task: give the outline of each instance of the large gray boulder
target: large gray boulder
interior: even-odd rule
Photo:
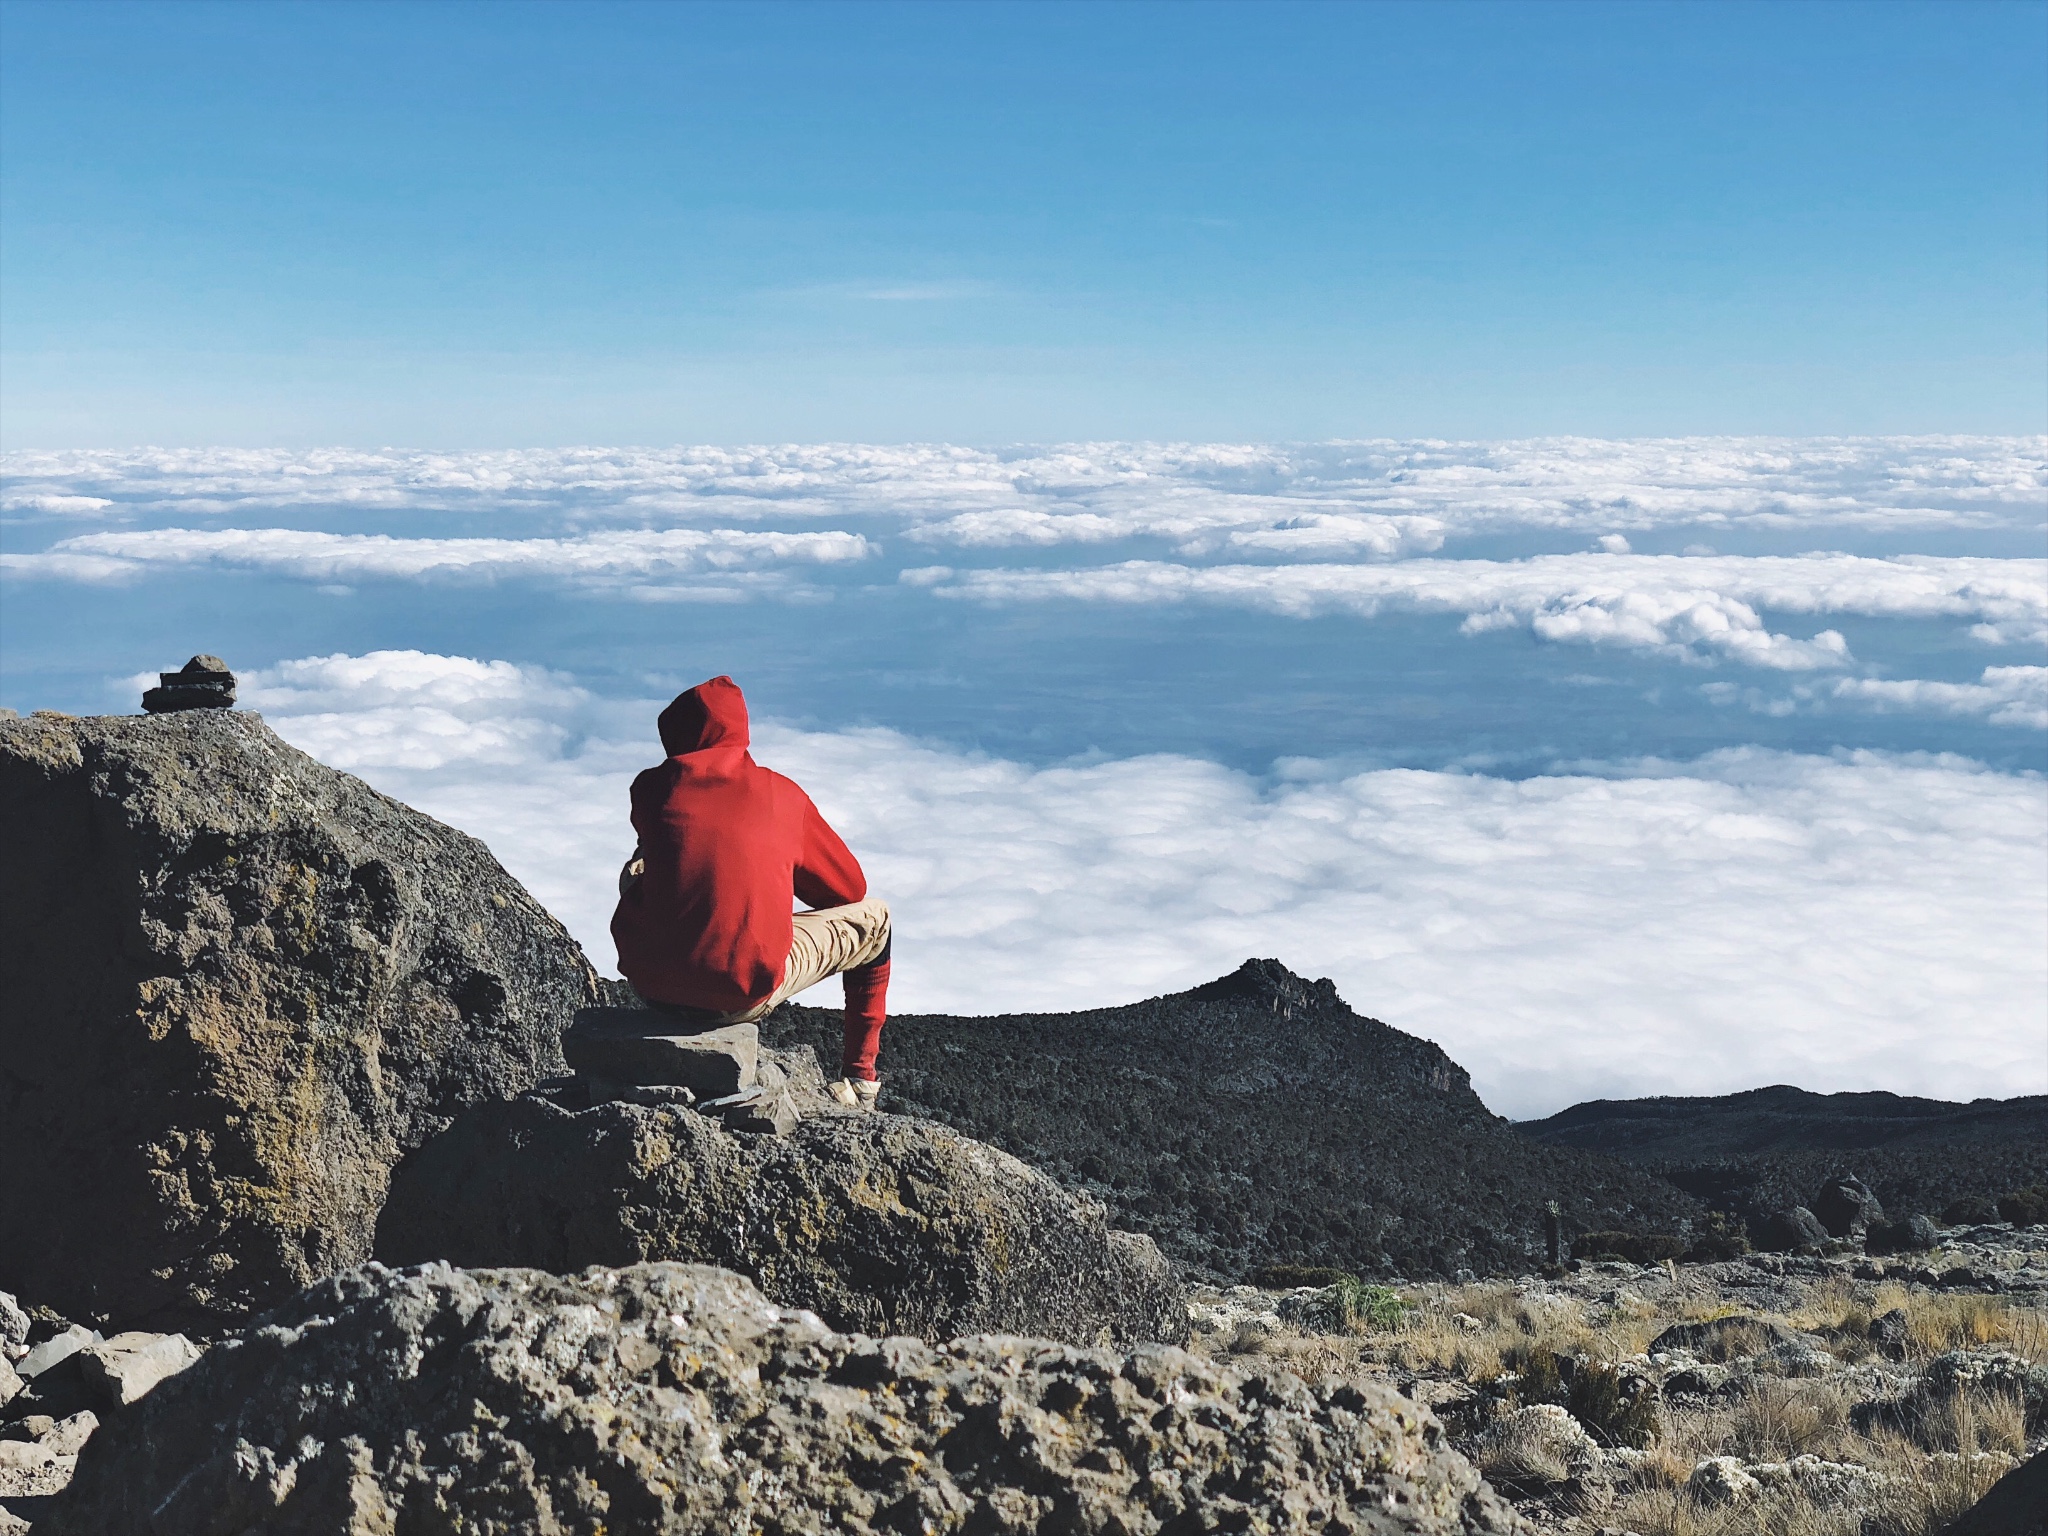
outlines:
[[[358,1269],[323,1282],[207,1355],[102,1429],[82,1452],[71,1489],[37,1528],[38,1536],[196,1536],[227,1531],[763,1532],[1039,1532],[1502,1533],[1523,1529],[1423,1408],[1379,1384],[1307,1386],[1285,1371],[1245,1374],[1157,1345],[1126,1355],[1004,1336],[969,1337],[947,1344],[831,1333],[813,1317],[773,1307],[745,1279],[716,1269],[660,1264],[562,1277],[526,1270]]]
[[[577,1007],[595,998],[594,976],[572,939],[474,840],[289,747],[253,715],[206,709],[147,717],[35,717],[0,722],[0,843],[8,854],[0,913],[0,1286],[93,1321],[205,1329],[276,1304],[313,1280],[368,1258],[390,1167],[470,1103],[513,1096],[560,1066],[559,1037]]]
[[[745,1135],[694,1109],[611,1101],[575,1111],[538,1094],[473,1108],[397,1171],[379,1230],[377,1257],[395,1265],[439,1259],[468,1266],[528,1266],[560,1272],[656,1260],[715,1264],[747,1274],[779,1304],[808,1308],[839,1329],[940,1339],[981,1331],[1026,1333],[1088,1345],[1184,1340],[1188,1328],[1182,1286],[1150,1239],[1110,1229],[1103,1206],[1008,1155],[945,1127],[905,1117],[839,1109],[825,1095],[814,1059],[806,1053],[770,1057],[763,1074],[784,1077],[803,1105],[803,1118],[785,1135]]]

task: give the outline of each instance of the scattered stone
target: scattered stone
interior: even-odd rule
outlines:
[[[39,1441],[55,1426],[56,1419],[46,1414],[29,1414],[0,1427],[0,1439]]]
[[[20,1394],[24,1386],[24,1382],[11,1363],[0,1359],[0,1407],[4,1407]]]
[[[1795,1206],[1774,1213],[1765,1219],[1757,1236],[1757,1246],[1765,1252],[1789,1253],[1815,1249],[1827,1240],[1827,1231],[1814,1212],[1805,1207]]]
[[[1891,1359],[1902,1359],[1910,1339],[1909,1321],[1904,1309],[1894,1308],[1873,1318],[1866,1332],[1866,1339],[1874,1349]]]
[[[1741,1314],[1698,1322],[1677,1324],[1660,1332],[1649,1345],[1651,1355],[1680,1350],[1717,1362],[1747,1358],[1795,1340],[1797,1336],[1782,1325],[1770,1320]]]
[[[1947,1351],[1929,1361],[1923,1373],[1922,1394],[1938,1401],[1963,1391],[2015,1397],[2022,1403],[2031,1425],[2048,1418],[2048,1367],[2035,1365],[2007,1349],[1983,1349]]]
[[[794,1130],[800,1118],[792,1097],[786,1089],[776,1089],[730,1107],[723,1114],[723,1124],[726,1130],[737,1133],[786,1136]]]
[[[179,671],[159,674],[160,686],[147,690],[142,697],[142,708],[150,714],[171,713],[199,709],[228,709],[234,705],[236,697],[235,679],[225,662],[215,656],[203,654],[192,657]]]
[[[513,1102],[477,1106],[399,1169],[380,1225],[377,1252],[389,1264],[441,1259],[464,1265],[528,1265],[557,1272],[654,1260],[714,1263],[751,1275],[779,1304],[809,1308],[837,1328],[941,1338],[999,1330],[1088,1343],[1179,1342],[1188,1329],[1182,1287],[1150,1240],[1110,1229],[1102,1205],[1006,1155],[941,1126],[890,1114],[846,1112],[809,1114],[786,1135],[733,1135],[704,1113],[607,1102],[574,1112],[532,1094]]]
[[[74,1323],[54,1336],[32,1347],[18,1366],[19,1375],[30,1380],[40,1377],[87,1346],[99,1343],[102,1336],[96,1331]]]
[[[78,1351],[78,1369],[85,1382],[99,1391],[109,1406],[118,1408],[132,1404],[165,1379],[190,1366],[199,1356],[200,1350],[182,1334],[163,1335],[130,1331]]]
[[[1837,1508],[1866,1503],[1884,1488],[1884,1478],[1856,1463],[1828,1461],[1811,1454],[1803,1454],[1786,1463],[1752,1463],[1744,1468],[1762,1489],[1775,1491],[1794,1490],[1822,1507]]]
[[[1815,1378],[1825,1376],[1838,1367],[1839,1362],[1832,1353],[1806,1340],[1794,1338],[1775,1345],[1761,1357],[1776,1374],[1792,1378]]]
[[[89,1410],[73,1414],[55,1422],[40,1438],[39,1444],[59,1456],[76,1455],[93,1435],[99,1424],[98,1416]]]
[[[1869,1188],[1859,1178],[1845,1174],[1830,1180],[1813,1202],[1812,1213],[1829,1235],[1838,1238],[1847,1238],[1864,1233],[1872,1224],[1884,1221],[1884,1210]]]
[[[387,1270],[371,1265],[314,1286],[256,1328],[224,1342],[93,1439],[69,1495],[38,1527],[39,1536],[90,1536],[145,1529],[160,1536],[238,1529],[547,1529],[587,1536],[599,1532],[979,1530],[1259,1530],[1275,1533],[1509,1533],[1524,1527],[1421,1408],[1378,1383],[1308,1387],[1285,1370],[1247,1374],[1159,1346],[1124,1355],[1010,1337],[966,1337],[945,1345],[830,1333],[813,1317],[772,1307],[739,1276],[698,1267],[650,1265],[564,1277],[529,1271]]]
[[[1678,1368],[1663,1379],[1664,1394],[1676,1396],[1710,1397],[1723,1395],[1733,1390],[1739,1384],[1734,1372],[1725,1366],[1706,1362],[1700,1362]]]
[[[368,1257],[391,1166],[469,1103],[513,1096],[561,1067],[559,1031],[595,993],[595,978],[573,940],[475,841],[296,751],[250,714],[198,709],[165,715],[0,722],[0,840],[9,852],[0,892],[0,1057],[7,1071],[0,1140],[0,1285],[71,1313],[119,1318],[126,1326],[211,1330],[288,1297],[316,1277]]]
[[[1480,1319],[1464,1312],[1459,1312],[1451,1315],[1451,1322],[1463,1332],[1474,1333],[1482,1331],[1485,1325]]]
[[[1938,1245],[1939,1233],[1932,1221],[1923,1214],[1913,1214],[1898,1220],[1874,1222],[1865,1235],[1866,1252],[1876,1254],[1888,1254],[1926,1252]]]
[[[30,1320],[13,1295],[0,1290],[0,1346],[25,1348],[30,1328]]]
[[[1762,1484],[1746,1470],[1738,1459],[1732,1456],[1705,1458],[1697,1463],[1687,1481],[1687,1491],[1696,1501],[1711,1505],[1725,1505],[1746,1502],[1762,1492]]]
[[[672,1017],[654,1010],[592,1007],[580,1010],[562,1041],[563,1054],[571,1067],[590,1078],[631,1085],[675,1085],[689,1088],[698,1100],[718,1099],[754,1086],[759,1053],[757,1025],[735,1024],[686,1033]]]

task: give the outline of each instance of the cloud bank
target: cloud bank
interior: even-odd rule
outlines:
[[[1497,1110],[1524,1117],[1599,1095],[1726,1091],[1780,1080],[1820,1089],[1883,1088],[1956,1097],[2048,1091],[2040,1022],[2048,1012],[2048,783],[1943,757],[1724,751],[1683,767],[1642,761],[1519,781],[1406,770],[1335,776],[1304,760],[1256,777],[1183,756],[1157,756],[1044,768],[936,748],[890,731],[804,732],[765,722],[756,731],[756,756],[807,785],[899,913],[898,1007],[972,1013],[1116,1003],[1205,980],[1258,953],[1334,979],[1357,1009],[1445,1044]],[[653,757],[653,701],[603,702],[557,673],[465,658],[386,652],[298,660],[245,679],[244,697],[292,741],[484,839],[608,968],[611,884],[630,843],[625,786]]]
[[[863,560],[871,550],[860,535],[838,532],[766,532],[727,530],[604,531],[566,539],[402,538],[281,528],[210,530],[169,529],[80,535],[60,541],[43,553],[0,555],[0,567],[20,576],[103,582],[131,581],[151,567],[239,569],[313,581],[348,582],[370,579],[488,580],[535,577],[574,586],[616,588],[698,574],[748,571],[770,566],[839,564]]]
[[[1642,648],[1693,659],[1716,657],[1785,671],[1835,667],[1850,659],[1841,635],[1826,630],[1805,641],[1767,631],[1758,611],[1979,619],[1982,639],[2038,642],[2048,638],[2048,561],[1910,556],[1884,560],[1836,554],[1792,557],[1711,557],[1590,554],[1542,556],[1523,561],[1411,560],[1388,565],[1191,566],[1150,560],[1063,570],[914,568],[902,578],[940,594],[995,604],[1063,600],[1136,605],[1206,601],[1301,617],[1334,612],[1369,618],[1383,611],[1462,613],[1468,633],[1519,626],[1548,641]]]
[[[1593,536],[1680,527],[1740,531],[2040,529],[2048,503],[2048,438],[1942,437],[1797,440],[1722,438],[1610,441],[1563,437],[1499,443],[1363,441],[1297,445],[1100,443],[988,450],[945,445],[533,450],[477,453],[323,450],[140,450],[9,453],[4,462],[8,515],[60,517],[100,510],[107,519],[214,517],[261,523],[283,512],[473,514],[528,521],[538,533],[606,526],[871,517],[930,546],[1046,548],[1146,537],[1174,541],[1187,554],[1234,550],[1326,556],[1340,548],[1377,557],[1428,551],[1444,538],[1529,529]]]

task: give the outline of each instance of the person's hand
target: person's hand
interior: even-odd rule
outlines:
[[[622,897],[642,875],[645,869],[644,859],[637,846],[634,853],[621,868],[618,883],[619,893]]]

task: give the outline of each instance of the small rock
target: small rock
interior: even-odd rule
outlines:
[[[1894,1308],[1873,1318],[1865,1335],[1872,1347],[1889,1358],[1898,1359],[1903,1357],[1910,1335],[1907,1315],[1903,1309]]]
[[[1687,1491],[1698,1501],[1709,1504],[1723,1505],[1749,1501],[1762,1492],[1762,1484],[1746,1470],[1736,1457],[1720,1456],[1705,1459],[1697,1463],[1687,1481]]]
[[[0,1406],[5,1406],[23,1391],[24,1383],[11,1364],[4,1360],[0,1360]]]
[[[0,1440],[0,1476],[40,1470],[55,1460],[56,1453],[41,1442],[14,1440]],[[4,1485],[0,1485],[0,1491],[4,1491]]]
[[[0,1440],[40,1441],[54,1427],[56,1420],[48,1414],[31,1414],[0,1427]]]
[[[31,1320],[19,1305],[15,1296],[0,1290],[0,1345],[25,1347]]]
[[[185,1335],[127,1332],[77,1351],[78,1368],[85,1382],[98,1390],[110,1407],[124,1407],[138,1400],[163,1380],[188,1367],[199,1358],[200,1351]]]
[[[726,1097],[755,1086],[759,1056],[758,1027],[753,1024],[733,1024],[692,1033],[674,1018],[656,1011],[616,1008],[587,1008],[578,1010],[571,1028],[562,1037],[563,1054],[571,1067],[590,1078],[624,1084],[684,1086],[701,1101]]]
[[[192,657],[178,672],[159,674],[160,686],[146,691],[142,699],[142,709],[151,714],[178,712],[195,709],[225,709],[234,706],[236,697],[234,676],[224,661],[215,656],[203,654]]]
[[[74,1324],[32,1348],[16,1368],[22,1377],[33,1380],[88,1345],[99,1343],[101,1339],[99,1332]]]
[[[91,1437],[100,1424],[97,1415],[90,1411],[81,1411],[56,1422],[41,1438],[39,1443],[46,1449],[58,1456],[76,1455]]]
[[[1450,1320],[1457,1328],[1464,1332],[1471,1333],[1482,1331],[1485,1325],[1479,1318],[1463,1312],[1453,1313]]]
[[[1839,1364],[1833,1354],[1805,1340],[1793,1339],[1775,1345],[1763,1357],[1778,1374],[1794,1378],[1814,1378],[1828,1375]]]
[[[785,1088],[730,1107],[724,1114],[723,1125],[729,1131],[747,1134],[788,1135],[797,1125],[799,1118],[793,1098]]]
[[[1705,1397],[1721,1395],[1731,1390],[1736,1380],[1734,1372],[1722,1365],[1701,1362],[1679,1368],[1666,1377],[1662,1389],[1667,1395]]]

